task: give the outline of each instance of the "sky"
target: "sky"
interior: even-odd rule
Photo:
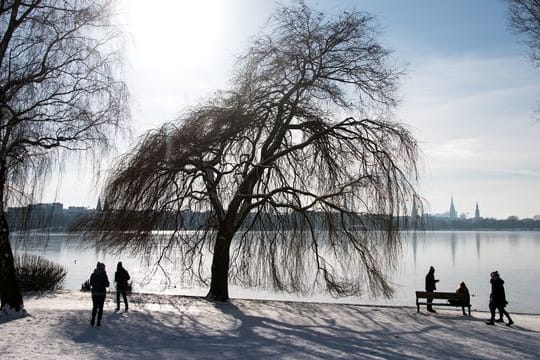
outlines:
[[[419,189],[427,204],[426,211],[430,213],[448,212],[451,196],[459,214],[472,216],[477,202],[483,217],[505,218],[512,215],[524,218],[540,214],[540,113],[534,111],[540,107],[540,71],[528,58],[528,49],[520,37],[512,33],[507,24],[505,3],[501,0],[322,0],[305,2],[323,10],[336,13],[352,9],[370,12],[381,29],[380,43],[393,50],[392,61],[405,67],[406,75],[402,78],[399,94],[401,101],[395,112],[396,119],[406,124],[418,140],[422,151]],[[261,31],[268,17],[279,3],[269,0],[204,0],[192,1],[162,0],[159,7],[142,0],[122,0],[118,10],[118,22],[126,32],[126,65],[124,71],[133,99],[133,137],[120,142],[118,153],[124,152],[146,131],[173,119],[186,108],[196,104],[217,90],[228,88],[236,59],[247,47],[251,38]],[[43,201],[60,201],[66,206],[96,206],[100,185],[96,182],[88,164],[74,161],[66,165],[61,183],[55,183],[44,194]]]

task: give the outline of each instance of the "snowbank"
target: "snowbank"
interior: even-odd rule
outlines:
[[[440,310],[437,314],[419,313],[412,307],[377,307],[354,305],[242,300],[233,300],[229,303],[213,303],[197,297],[144,294],[132,294],[129,313],[115,312],[114,294],[108,295],[101,328],[91,327],[89,321],[91,303],[89,294],[74,291],[27,297],[24,304],[29,316],[17,319],[0,316],[0,353],[2,359],[237,359],[338,359],[436,359],[451,358],[474,359],[537,359],[540,355],[540,315],[514,315],[515,326],[509,327],[499,324],[491,327],[485,324],[488,314],[484,312],[473,312],[473,317],[463,317],[460,310]]]

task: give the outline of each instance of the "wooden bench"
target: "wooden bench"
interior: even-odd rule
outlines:
[[[465,307],[469,308],[468,309],[468,315],[471,316],[471,311],[470,298],[467,304],[467,296],[464,294],[460,294],[453,292],[436,292],[416,291],[416,300],[417,312],[420,312],[420,305],[428,305],[427,300],[429,298],[435,300],[446,300],[449,302],[433,302],[430,306],[447,306],[462,307],[463,314],[466,315],[465,311]],[[419,299],[426,299],[426,302],[420,302]]]

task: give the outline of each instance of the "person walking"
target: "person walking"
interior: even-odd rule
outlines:
[[[494,325],[494,322],[504,322],[504,316],[505,314],[508,320],[507,326],[511,326],[514,322],[505,308],[508,303],[505,296],[504,282],[497,271],[493,271],[490,275],[491,290],[489,306],[491,318],[485,323],[489,325]],[[497,309],[499,311],[500,317],[498,320],[495,320],[495,314]]]
[[[116,291],[116,300],[117,304],[116,311],[120,311],[120,295],[122,295],[124,302],[126,313],[128,310],[128,302],[127,298],[128,282],[130,278],[129,274],[125,268],[123,267],[122,262],[118,262],[117,269],[115,273]]]
[[[104,303],[106,295],[106,288],[110,285],[105,269],[105,264],[98,262],[94,271],[91,275],[90,281],[92,300],[93,307],[92,308],[92,317],[90,323],[93,327],[95,323],[97,326],[101,326],[101,319],[102,319]],[[97,315],[97,325],[96,322],[96,313]]]
[[[440,281],[438,279],[436,280],[434,275],[435,271],[434,267],[430,265],[430,268],[427,275],[426,274],[425,283],[425,288],[426,292],[432,292],[436,290],[436,283]],[[432,303],[433,299],[428,296],[427,299],[427,311],[435,313],[436,312],[432,307]]]

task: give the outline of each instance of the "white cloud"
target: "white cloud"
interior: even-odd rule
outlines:
[[[478,158],[480,155],[480,140],[473,138],[465,138],[461,139],[455,139],[443,142],[443,143],[430,146],[426,146],[425,152],[430,158],[431,162],[437,163],[440,160],[460,161]]]

